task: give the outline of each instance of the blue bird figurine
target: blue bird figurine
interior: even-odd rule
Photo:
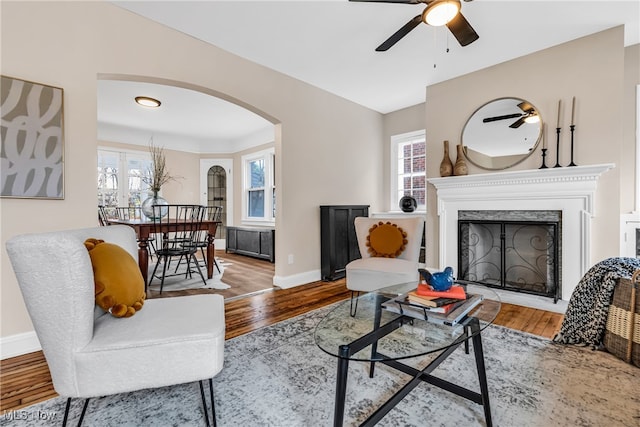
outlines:
[[[420,269],[418,270],[422,278],[431,286],[433,290],[438,291],[448,291],[454,283],[453,271],[452,267],[447,267],[441,272],[431,273],[425,269]]]

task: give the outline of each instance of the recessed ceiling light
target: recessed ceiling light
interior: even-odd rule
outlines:
[[[142,96],[137,96],[139,97],[135,97],[135,101],[140,105],[147,107],[156,108],[160,106],[161,102],[158,100],[150,97]]]

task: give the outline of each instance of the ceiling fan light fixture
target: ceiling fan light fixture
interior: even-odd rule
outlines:
[[[158,100],[154,98],[143,96],[139,96],[135,97],[135,102],[140,105],[146,107],[152,108],[156,108],[160,106],[161,104],[162,103]]]
[[[532,113],[525,117],[524,120],[526,123],[537,123],[541,120],[540,119],[539,115],[535,113]]]
[[[423,11],[422,20],[427,24],[433,26],[440,26],[445,25],[451,21],[460,11],[461,5],[459,0],[435,0],[428,4],[427,8]]]

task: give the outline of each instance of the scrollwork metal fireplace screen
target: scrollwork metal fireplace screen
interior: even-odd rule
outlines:
[[[459,268],[459,277],[465,280],[476,281],[494,287],[544,296],[553,297],[555,303],[561,296],[558,280],[559,274],[559,222],[535,221],[471,220],[459,220]]]
[[[2,76],[0,85],[1,93],[1,110],[0,191],[0,197],[14,197],[60,199],[64,199],[63,166],[63,89],[9,77]]]

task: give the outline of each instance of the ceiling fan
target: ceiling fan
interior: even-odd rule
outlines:
[[[478,35],[460,11],[461,7],[461,0],[348,0],[358,2],[374,2],[404,4],[426,4],[427,6],[420,15],[416,16],[374,50],[379,51],[386,51],[399,41],[422,22],[426,23],[427,25],[438,26],[446,25],[462,47],[473,42],[479,38]],[[473,0],[465,0],[466,3]]]
[[[539,117],[535,109],[532,105],[524,101],[516,105],[524,112],[522,113],[516,113],[504,115],[485,118],[483,119],[483,123],[487,123],[506,119],[519,118],[514,122],[508,127],[516,129],[520,127],[524,123],[534,123],[539,121]]]

